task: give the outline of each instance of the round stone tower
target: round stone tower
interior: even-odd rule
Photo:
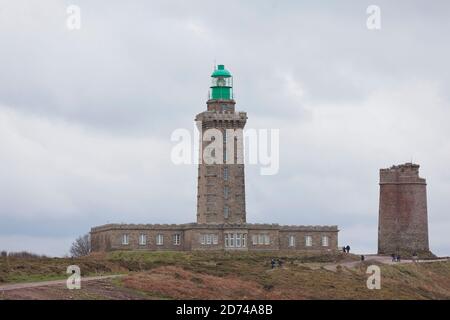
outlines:
[[[407,163],[402,165],[394,166],[390,168],[380,170],[380,192],[379,215],[378,244],[378,254],[397,254],[410,255],[414,253],[421,254],[429,254],[428,229],[427,207],[426,184],[425,179],[419,177],[419,165],[411,163]]]

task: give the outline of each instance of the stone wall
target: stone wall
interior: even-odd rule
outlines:
[[[411,254],[414,252],[421,253],[429,251],[428,234],[427,202],[426,193],[426,183],[425,179],[419,177],[419,165],[409,163],[380,170],[380,193],[379,216],[378,245],[378,253],[383,254],[390,254],[399,252]]]

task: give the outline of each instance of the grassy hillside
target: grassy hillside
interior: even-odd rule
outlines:
[[[450,299],[450,262],[446,261],[415,264],[380,265],[382,277],[381,290],[368,290],[366,286],[366,271],[368,263],[358,264],[351,268],[337,266],[336,272],[325,270],[325,266],[345,264],[351,261],[357,261],[358,257],[352,255],[334,254],[316,254],[272,252],[255,253],[205,252],[133,252],[129,251],[95,255],[80,259],[51,259],[47,258],[35,259],[0,258],[0,283],[31,281],[60,278],[64,280],[67,266],[71,264],[79,265],[84,275],[93,275],[119,273],[126,273],[126,276],[107,281],[111,290],[136,294],[137,298],[160,299],[327,299]],[[271,257],[280,258],[283,262],[282,268],[271,269],[270,261]],[[71,292],[71,296],[82,298],[91,297],[81,292]],[[103,290],[96,298],[112,298],[109,293]]]

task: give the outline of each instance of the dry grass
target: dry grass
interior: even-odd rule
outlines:
[[[112,290],[92,289],[92,299],[98,292],[102,298],[125,296],[150,299],[450,299],[450,262],[432,262],[417,264],[380,265],[382,273],[382,290],[368,290],[366,286],[367,274],[366,275],[367,262],[361,264],[356,268],[350,269],[338,267],[336,273],[322,268],[328,264],[359,260],[356,256],[339,254],[324,254],[281,252],[249,252],[245,253],[229,252],[139,252],[128,251],[94,255],[78,259],[59,258],[21,259],[12,257],[0,258],[0,282],[36,281],[66,277],[66,267],[71,264],[80,265],[83,275],[119,273],[130,274],[122,279],[107,280]],[[284,262],[282,268],[271,269],[270,258],[279,258]],[[113,289],[118,291],[115,295],[111,293]]]

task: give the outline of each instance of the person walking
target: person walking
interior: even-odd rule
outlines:
[[[346,247],[346,252],[349,253],[350,251],[350,247],[348,244]]]
[[[396,256],[393,252],[391,255],[392,259],[392,262],[396,262]]]
[[[271,260],[271,268],[274,269],[275,265],[275,260],[273,257]]]

